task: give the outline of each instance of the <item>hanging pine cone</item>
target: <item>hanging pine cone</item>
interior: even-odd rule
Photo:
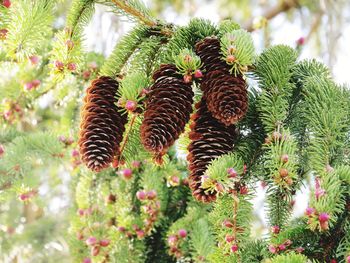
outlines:
[[[121,115],[120,108],[115,105],[117,101],[115,97],[118,87],[118,82],[109,77],[102,76],[92,82],[86,93],[84,100],[85,104],[82,109],[81,116],[82,116],[78,143],[83,161],[89,169],[98,172],[107,167],[119,154],[119,146],[123,138],[123,134],[125,130],[125,125],[127,121],[127,114]]]
[[[201,84],[202,89],[205,90],[204,95],[206,99],[208,108],[212,115],[222,123],[228,126],[235,123],[242,118],[245,114],[248,108],[248,96],[247,92],[246,83],[241,74],[236,77],[224,71],[217,70],[211,72],[207,74]]]
[[[201,183],[202,177],[211,161],[233,150],[234,141],[237,136],[237,132],[234,125],[226,126],[216,120],[207,109],[207,103],[203,97],[200,102],[196,106],[197,112],[192,115],[191,131],[189,136],[191,140],[191,142],[188,148],[189,152],[187,159],[189,162],[190,177],[189,175],[190,185],[194,197],[198,200],[204,202],[210,202],[216,199],[216,192],[205,192],[205,189],[201,188]]]
[[[155,160],[160,164],[162,157],[183,131],[186,124],[189,120],[192,111],[193,95],[194,95],[190,83],[185,83],[181,74],[178,73],[175,65],[165,64],[160,67],[153,75],[154,83],[149,90],[143,122],[141,126],[141,137],[144,147],[149,151],[155,154]]]
[[[222,56],[220,50],[220,41],[215,37],[207,37],[197,43],[195,47],[196,54],[200,57],[202,64],[203,62],[203,67],[205,71],[205,73],[209,73],[212,71],[217,70],[221,70],[227,72],[229,72],[230,67],[229,66],[222,58]]]

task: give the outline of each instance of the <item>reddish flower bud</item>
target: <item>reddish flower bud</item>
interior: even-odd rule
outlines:
[[[233,244],[235,245],[232,245],[230,249],[232,253],[233,253],[237,252],[239,248],[237,244]]]
[[[91,236],[87,239],[86,238],[85,244],[86,242],[86,245],[90,246],[94,246],[97,242],[97,239],[95,237]]]
[[[189,83],[192,82],[192,76],[190,75],[184,75],[183,79],[185,83]]]
[[[37,65],[39,61],[39,57],[34,55],[32,56],[30,56],[29,59],[32,65]]]
[[[330,216],[326,213],[320,213],[318,218],[320,222],[327,222],[330,218]]]
[[[222,184],[220,183],[216,183],[215,186],[216,191],[219,193],[220,193],[224,192],[224,188]]]
[[[227,172],[229,176],[229,178],[234,178],[238,175],[234,168],[229,168],[228,167]]]
[[[278,234],[280,231],[280,227],[277,225],[271,227],[271,232],[275,234]]]
[[[109,246],[110,242],[110,240],[108,239],[101,239],[99,243],[101,245],[99,246],[105,247]]]
[[[7,36],[8,30],[6,29],[0,29],[0,40],[5,40]]]
[[[270,253],[275,254],[277,253],[277,248],[273,245],[269,245],[268,250],[269,248]]]
[[[230,221],[231,220],[225,219],[222,224],[223,226],[229,228],[233,228],[234,226],[232,222]]]
[[[176,242],[178,241],[178,237],[175,235],[170,235],[168,238],[168,242],[169,246],[175,246]]]
[[[137,103],[135,101],[127,100],[125,105],[125,109],[131,112],[135,111],[137,107]]]
[[[307,209],[306,207],[305,214],[308,216],[310,216],[314,214],[316,210],[314,208],[310,207],[308,207]]]
[[[280,244],[278,247],[280,251],[281,250],[282,251],[286,249],[286,246],[284,244]]]
[[[287,154],[283,154],[281,157],[281,161],[284,163],[287,163],[289,159],[289,156]]]
[[[325,195],[326,191],[325,190],[321,188],[317,188],[315,191],[315,196],[317,200],[321,197]]]
[[[173,175],[173,176],[170,177],[170,185],[174,186],[178,186],[180,184],[180,180],[178,176]]]
[[[79,155],[79,151],[77,149],[73,149],[71,153],[71,156],[74,157],[78,157]]]
[[[287,239],[283,244],[288,247],[289,246],[293,243],[290,239]]]
[[[91,248],[91,255],[93,256],[97,256],[100,252],[100,247],[99,246],[95,246]]]
[[[9,0],[3,0],[2,3],[2,5],[6,7],[6,8],[10,8],[11,4],[11,1]]]
[[[33,89],[34,87],[32,82],[27,82],[26,84],[25,82],[24,89],[28,91],[29,91]]]
[[[84,216],[85,214],[85,210],[83,209],[78,209],[77,214],[80,216]]]
[[[298,46],[304,45],[305,43],[305,38],[304,37],[300,37],[296,42]]]
[[[194,75],[195,78],[202,78],[203,77],[203,73],[199,70],[197,70],[199,69],[195,70]]]
[[[77,67],[76,64],[76,63],[71,62],[67,64],[67,66],[68,70],[73,71],[75,71]]]
[[[226,235],[225,237],[225,241],[228,243],[230,243],[234,241],[235,239],[236,238],[232,235]]]
[[[121,172],[124,178],[128,180],[132,178],[132,170],[127,168],[121,171]]]
[[[22,201],[26,201],[31,197],[27,194],[29,193],[24,193],[19,195],[19,199]]]
[[[227,63],[232,63],[236,61],[236,57],[233,55],[228,55],[226,59]]]
[[[74,46],[74,42],[73,41],[69,39],[69,40],[66,41],[65,44],[70,51]]]
[[[350,256],[349,254],[346,258],[346,263],[350,263]]]
[[[90,78],[91,74],[91,72],[86,70],[86,71],[83,72],[82,75],[85,80],[88,80]]]
[[[141,162],[136,160],[134,160],[134,162],[133,160],[131,164],[133,168],[139,168],[141,166]]]
[[[144,237],[145,236],[145,232],[142,230],[137,230],[136,233],[137,237],[140,239]]]
[[[83,240],[84,238],[84,236],[82,232],[77,232],[76,236],[78,240]]]
[[[90,62],[86,65],[91,69],[94,70],[96,70],[98,66],[96,62],[94,61]]]
[[[117,198],[115,197],[117,196],[113,194],[109,194],[106,199],[106,203],[108,204],[112,204],[115,203]]]
[[[5,149],[3,145],[0,145],[0,157],[2,157],[5,152]]]
[[[124,232],[126,231],[126,228],[122,226],[119,226],[117,229],[119,230],[117,231]]]
[[[157,196],[157,192],[154,190],[150,190],[152,191],[147,192],[147,198],[150,200],[152,200],[156,198]]]
[[[287,177],[288,175],[288,170],[284,168],[283,168],[279,170],[279,173],[281,177]]]
[[[178,232],[179,236],[182,238],[186,238],[187,234],[187,231],[184,229],[180,229]]]
[[[89,258],[84,258],[82,262],[83,263],[92,263],[91,259]]]
[[[36,79],[32,81],[32,84],[34,88],[38,87],[41,83],[41,81],[37,79]]]
[[[136,194],[137,199],[142,200],[146,200],[147,196],[145,191],[138,191]]]
[[[305,249],[303,247],[299,247],[294,250],[298,253],[300,253],[304,252]]]
[[[64,65],[63,62],[56,60],[54,64],[57,70],[62,71],[64,69]]]
[[[249,193],[249,190],[247,186],[243,185],[240,187],[240,193],[241,195],[245,195]]]

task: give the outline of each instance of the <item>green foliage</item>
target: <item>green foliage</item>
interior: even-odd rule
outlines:
[[[149,28],[140,25],[136,27],[130,32],[126,35],[118,42],[109,58],[107,59],[105,63],[101,69],[101,74],[112,77],[116,77],[122,73],[123,68],[127,62],[129,58],[133,53],[139,46],[145,38],[149,36]]]
[[[219,24],[219,31],[218,35],[220,38],[227,33],[232,32],[232,31],[240,29],[240,25],[230,19],[224,19],[226,20],[222,20]]]
[[[18,176],[26,176],[28,172],[32,169],[32,167],[37,165],[44,161],[52,160],[56,159],[56,160],[60,159],[63,148],[63,144],[58,141],[57,137],[49,133],[39,132],[31,134],[15,137],[10,143],[6,145],[6,152],[1,159],[0,168],[1,173],[5,175],[0,178],[1,182],[12,182],[18,178]]]
[[[214,230],[216,234],[216,239],[219,243],[219,247],[223,254],[230,253],[230,248],[233,244],[237,244],[239,248],[238,253],[243,253],[241,249],[243,248],[245,243],[249,240],[250,234],[250,227],[252,216],[252,205],[250,201],[251,195],[245,195],[239,194],[237,195],[227,194],[224,195],[219,197],[214,204],[213,209],[209,214],[209,221],[213,224]],[[228,235],[234,237],[234,241],[230,243],[226,242],[225,238]],[[223,224],[228,221],[232,223],[233,227],[228,227]]]
[[[191,250],[191,254],[192,258],[198,259],[199,262],[201,258],[202,258],[206,259],[208,256],[212,251],[215,246],[214,238],[210,230],[211,228],[206,218],[201,218],[194,222],[192,227],[191,234],[190,244],[192,249]]]
[[[188,49],[182,49],[179,54],[176,56],[174,58],[175,63],[180,73],[184,75],[191,75],[193,74],[195,70],[199,69],[201,66],[201,61],[199,57],[192,51]]]
[[[111,1],[101,0],[96,1],[101,4],[103,4],[110,7],[111,11],[121,16],[126,17],[131,21],[145,23],[146,20],[153,23],[155,25],[156,25],[156,21],[152,16],[149,10],[142,1],[138,0],[113,0]],[[135,15],[136,12],[139,15]]]
[[[315,208],[318,213],[326,213],[330,216],[330,220],[328,222],[329,227],[332,227],[337,220],[338,215],[344,210],[345,206],[345,193],[341,186],[341,182],[338,174],[336,169],[334,172],[330,172],[323,174],[322,178],[317,178],[318,182],[320,185],[312,191],[309,206]],[[309,225],[310,229],[315,230],[328,230],[323,228],[319,225],[319,221],[316,215],[316,218],[313,217],[309,218]],[[325,193],[320,195],[316,195],[317,188],[324,189]]]
[[[303,256],[305,255],[294,253],[296,252],[292,252],[284,255],[279,255],[271,259],[266,261],[268,263],[304,263],[308,261],[307,257]]]
[[[235,183],[239,182],[244,173],[243,162],[240,157],[235,154],[231,153],[229,154],[223,155],[216,159],[212,161],[210,165],[209,165],[205,174],[208,178],[202,183],[202,187],[208,192],[215,191],[216,183],[220,183],[226,190],[234,188]],[[233,178],[230,179],[228,169],[233,168],[237,175]]]
[[[67,17],[67,28],[69,29],[71,36],[79,34],[78,31],[81,31],[85,25],[89,22],[94,12],[94,7],[95,1],[93,0],[73,0],[70,9],[70,11]]]
[[[254,61],[255,57],[255,49],[251,35],[246,31],[242,29],[238,29],[227,33],[220,39],[221,43],[221,53],[223,57],[222,59],[226,61],[231,67],[231,71],[234,75],[241,74],[248,70],[248,66],[252,65]]]
[[[141,73],[135,72],[128,75],[124,78],[121,80],[120,85],[118,91],[118,97],[125,101],[129,100],[138,102],[139,101],[143,99],[144,98],[140,95],[143,89],[147,88],[149,86],[150,82],[146,75],[145,75]]]
[[[20,0],[21,1],[16,1],[10,9],[8,29],[8,35],[5,43],[8,56],[15,60],[22,61],[30,56],[35,54],[46,45],[45,41],[49,36],[50,38],[52,33],[53,11],[53,1],[49,0],[40,1]]]
[[[199,41],[206,37],[215,35],[218,32],[216,28],[210,21],[203,19],[193,18],[187,26],[176,28],[176,29],[167,46],[162,59],[161,58],[162,63],[174,63],[173,58],[181,52],[181,50],[186,49],[193,50],[195,44]]]
[[[322,77],[312,76],[305,81],[303,94],[306,104],[306,112],[305,117],[307,121],[310,132],[310,145],[308,149],[310,157],[310,166],[321,176],[325,171],[326,166],[337,162],[337,158],[343,147],[349,121],[347,112],[345,99],[343,91],[339,88],[331,81]],[[335,100],[337,103],[337,107],[334,107]]]
[[[292,93],[294,85],[289,82],[292,76],[292,70],[296,61],[296,52],[289,47],[281,45],[277,45],[266,50],[261,54],[257,60],[254,72],[259,80],[259,84],[263,91],[259,99],[259,110],[261,113],[261,119],[265,127],[266,132],[271,132],[284,122],[287,116],[288,106],[288,101]]]

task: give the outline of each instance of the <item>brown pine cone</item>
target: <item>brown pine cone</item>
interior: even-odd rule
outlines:
[[[222,58],[220,47],[220,41],[215,37],[207,37],[197,43],[196,44],[195,48],[196,54],[200,57],[202,64],[203,62],[203,67],[205,71],[204,74],[205,75],[215,70],[221,70],[229,73],[230,67]]]
[[[190,169],[189,183],[193,196],[198,200],[204,202],[210,202],[216,200],[216,191],[212,192],[205,192],[205,189],[201,188],[201,180],[208,166],[212,161],[220,156],[233,151],[234,141],[237,136],[236,128],[234,125],[226,126],[217,121],[208,110],[206,101],[203,96],[200,102],[196,104],[197,112],[192,115],[191,131],[189,136],[191,140],[191,142],[188,148],[189,152],[187,159],[189,162],[189,171]]]
[[[94,80],[86,91],[86,95],[84,99],[84,105],[81,111],[81,120],[79,138],[78,142],[82,159],[88,168],[96,172],[98,172],[109,166],[113,159],[118,157],[119,153],[119,146],[123,138],[123,134],[125,130],[125,125],[127,122],[127,115],[120,112],[120,108],[115,105],[117,101],[115,97],[118,87],[118,82],[109,77],[103,76]]]
[[[160,67],[153,75],[154,83],[149,90],[143,122],[141,126],[141,137],[144,147],[155,155],[155,160],[160,164],[162,157],[183,131],[186,124],[189,120],[192,111],[193,95],[194,95],[190,83],[185,83],[181,74],[178,73],[175,65],[165,64]]]
[[[201,84],[203,90],[205,90],[204,95],[206,99],[208,108],[214,117],[227,126],[234,124],[240,120],[244,116],[247,111],[248,107],[248,96],[247,92],[246,83],[241,74],[236,77],[226,72],[217,70],[211,72],[207,74]]]

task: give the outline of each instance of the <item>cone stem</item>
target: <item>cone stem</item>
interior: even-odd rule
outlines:
[[[129,135],[134,123],[137,116],[138,115],[134,114],[131,120],[129,125],[128,130],[127,130],[124,138],[125,138],[121,146],[120,151],[118,163],[121,159],[123,151],[125,148],[126,144],[128,140]]]

